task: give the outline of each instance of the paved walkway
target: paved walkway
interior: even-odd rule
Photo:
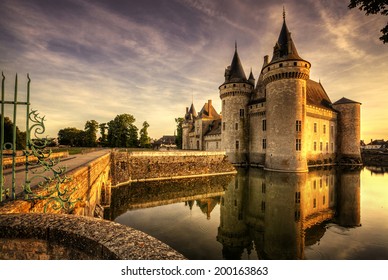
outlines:
[[[56,166],[56,168],[62,167],[66,167],[66,174],[73,170],[106,154],[110,152],[110,149],[104,149],[88,153],[82,154],[71,155],[67,158],[63,158]],[[20,193],[23,189],[22,186],[25,181],[25,166],[20,166],[16,168],[15,186],[16,194]],[[4,169],[5,184],[5,188],[11,188],[12,184],[12,168]],[[44,170],[40,167],[38,168],[34,168],[29,171],[29,178],[31,178],[35,175]],[[42,178],[35,178],[31,183],[31,188],[37,185],[45,179]],[[53,175],[52,171],[45,171],[41,175],[50,177]]]

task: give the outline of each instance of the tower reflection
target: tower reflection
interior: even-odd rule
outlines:
[[[321,238],[325,232],[325,222],[330,221],[345,227],[360,226],[360,170],[333,169],[321,170],[313,170],[307,173],[288,173],[270,172],[259,169],[251,168],[249,169],[241,169],[238,174],[226,187],[225,193],[221,199],[220,222],[217,239],[223,246],[223,258],[228,259],[240,259],[244,251],[250,254],[258,254],[251,258],[266,259],[304,259],[304,246],[313,244]]]

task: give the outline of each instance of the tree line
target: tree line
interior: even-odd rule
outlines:
[[[136,127],[134,123],[136,120],[132,114],[119,114],[112,120],[106,123],[99,123],[95,120],[89,120],[85,122],[84,130],[81,130],[74,127],[69,127],[59,130],[58,135],[58,141],[60,146],[61,145],[83,147],[94,147],[98,146],[107,147],[113,147],[134,148],[138,147],[145,148],[151,148],[151,140],[148,133],[149,124],[145,121],[144,121],[140,130]],[[97,133],[100,132],[100,137],[97,139]]]
[[[140,130],[136,127],[134,123],[136,120],[131,114],[119,114],[112,120],[106,123],[99,123],[95,120],[87,120],[83,130],[73,127],[64,128],[59,130],[58,135],[58,144],[61,145],[76,147],[95,147],[99,146],[106,147],[112,147],[135,148],[139,147],[144,148],[151,148],[151,140],[148,134],[148,129],[150,125],[145,121],[144,121]],[[8,117],[4,117],[4,142],[12,143],[13,128],[14,124]],[[22,150],[26,148],[26,132],[22,132],[16,125],[16,150]],[[51,139],[48,139],[47,146],[54,146],[55,142]],[[100,132],[100,137],[97,139],[97,133]]]

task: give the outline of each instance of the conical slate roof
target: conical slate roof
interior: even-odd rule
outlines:
[[[237,50],[237,46],[236,44],[234,55],[230,66],[229,73],[229,77],[228,81],[231,82],[247,82],[246,76],[241,63]]]
[[[197,116],[196,110],[195,109],[193,103],[192,103],[190,108],[187,113],[186,112],[185,119],[188,120],[194,118],[198,117]]]
[[[275,45],[273,55],[271,62],[271,63],[276,61],[294,59],[299,60],[303,60],[299,55],[296,48],[294,43],[291,37],[291,34],[288,29],[286,24],[285,17],[283,17],[283,24],[278,40]]]

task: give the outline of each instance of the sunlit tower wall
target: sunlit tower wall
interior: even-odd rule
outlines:
[[[333,108],[339,112],[338,117],[337,140],[338,162],[348,162],[352,163],[357,162],[361,163],[360,140],[360,117],[361,103],[347,99],[348,98],[342,98],[334,103]]]
[[[222,148],[226,153],[232,163],[247,163],[249,159],[248,157],[249,151],[249,124],[247,116],[247,108],[254,86],[254,80],[247,80],[238,55],[236,46],[231,65],[226,68],[225,73],[225,82],[219,87],[221,102],[222,100],[222,117],[221,140],[221,144]]]
[[[265,88],[266,99],[267,145],[265,161],[265,169],[274,171],[297,172],[307,172],[307,148],[304,129],[306,116],[306,84],[310,74],[310,63],[299,56],[291,38],[291,34],[288,30],[284,19],[282,29],[280,33],[279,38],[275,45],[272,59],[268,64],[264,64],[262,71]]]

